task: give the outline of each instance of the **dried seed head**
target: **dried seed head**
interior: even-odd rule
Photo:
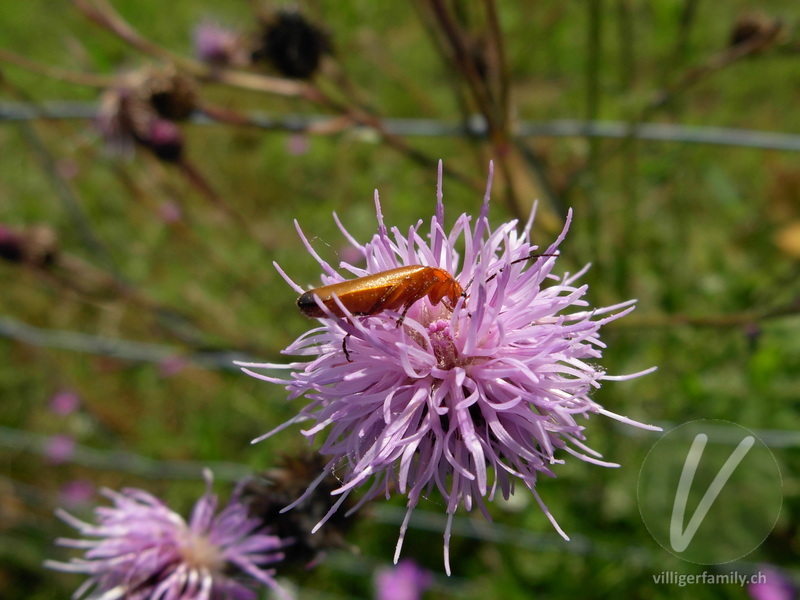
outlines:
[[[317,70],[324,54],[331,54],[332,48],[328,34],[317,26],[311,23],[301,14],[294,10],[290,11],[284,10],[276,13],[265,22],[260,45],[253,53],[253,58],[257,60],[263,59],[270,61],[281,74],[287,77],[301,79],[310,78]]]
[[[326,463],[320,455],[310,453],[295,457],[284,457],[278,467],[266,471],[263,476],[249,480],[241,490],[241,500],[248,508],[250,515],[269,524],[275,535],[283,539],[293,539],[294,543],[284,549],[284,564],[305,567],[319,559],[327,549],[347,547],[343,537],[354,520],[343,517],[348,507],[336,512],[322,529],[311,535],[312,529],[330,510],[339,497],[330,494],[342,484],[330,473],[319,483],[305,500],[292,510],[282,514],[281,510],[299,498],[317,477]]]
[[[18,233],[0,225],[0,258],[13,263],[22,262],[23,250],[23,237]]]
[[[729,46],[734,47],[743,44],[754,42],[757,40],[763,40],[765,44],[758,52],[762,52],[775,43],[780,38],[783,33],[784,26],[779,19],[768,16],[762,13],[748,13],[740,16],[736,21],[730,35]]]
[[[192,79],[177,71],[174,66],[170,65],[162,68],[149,68],[139,72],[133,82],[134,93],[150,105],[163,118],[175,121],[187,119],[194,111],[197,105],[197,92],[195,83]]]
[[[150,149],[163,161],[176,161],[181,157],[183,145],[183,136],[173,121],[187,119],[197,107],[197,95],[194,83],[191,79],[177,72],[173,66],[161,68],[147,68],[122,76],[116,86],[105,91],[100,101],[100,108],[96,123],[108,146],[116,152],[129,152],[136,142]]]
[[[37,267],[48,267],[53,263],[58,251],[58,239],[54,230],[44,225],[36,225],[23,230],[16,230],[0,225],[0,258],[9,262],[29,265]]]

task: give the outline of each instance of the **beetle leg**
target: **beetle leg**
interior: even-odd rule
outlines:
[[[402,325],[408,311],[413,303],[414,302],[407,304],[401,314],[396,323],[396,328],[398,328]]]
[[[342,349],[346,358],[348,362],[352,363],[353,361],[347,348],[347,339],[352,336],[351,335],[350,333],[347,333],[342,342]]]
[[[400,316],[396,324],[396,327],[400,327],[404,321],[407,314],[411,307],[416,301],[428,296],[432,289],[439,282],[431,281],[423,288],[417,294],[416,298],[406,303]]]

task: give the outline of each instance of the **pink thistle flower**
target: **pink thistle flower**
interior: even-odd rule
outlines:
[[[210,21],[204,21],[195,26],[193,33],[194,54],[202,61],[216,65],[247,66],[251,61],[250,52],[245,43],[242,35],[237,32]]]
[[[51,464],[61,464],[70,461],[75,454],[76,442],[72,436],[65,434],[58,434],[51,437],[46,444],[45,449],[45,455]]]
[[[409,560],[402,560],[393,568],[387,568],[379,570],[375,578],[376,600],[420,600],[425,591],[432,585],[433,581],[432,573],[422,568],[413,561]]]
[[[183,211],[181,207],[176,201],[167,201],[163,202],[158,206],[157,213],[162,222],[166,224],[172,224],[180,222],[183,216]],[[164,362],[170,359],[166,359],[162,363]]]
[[[159,375],[164,378],[169,378],[179,374],[189,366],[189,364],[186,358],[180,355],[174,355],[165,358],[158,363],[158,367]]]
[[[50,410],[55,414],[61,416],[69,415],[79,409],[80,405],[80,398],[76,393],[68,390],[63,390],[58,392],[51,398],[49,406]]]
[[[310,147],[309,138],[307,134],[295,133],[288,137],[286,146],[288,154],[292,156],[301,156],[307,153]]]
[[[626,380],[654,370],[625,376],[609,376],[595,363],[604,347],[598,335],[601,326],[632,311],[634,300],[602,308],[590,308],[585,298],[587,286],[576,283],[588,266],[574,274],[554,275],[555,257],[571,220],[571,212],[560,236],[545,249],[530,242],[533,215],[520,233],[514,220],[492,231],[487,218],[492,171],[480,214],[474,223],[463,213],[448,233],[444,227],[440,164],[436,211],[427,234],[421,232],[422,220],[405,233],[385,227],[376,191],[378,231],[371,241],[361,246],[335,218],[344,235],[360,252],[366,267],[340,262],[343,275],[318,256],[298,227],[305,245],[324,270],[323,283],[327,285],[404,266],[421,265],[439,268],[454,276],[466,293],[455,302],[433,303],[425,296],[409,307],[405,316],[388,310],[369,316],[353,316],[337,297],[337,306],[346,317],[337,317],[316,298],[324,316],[316,327],[286,348],[283,353],[310,357],[310,361],[285,364],[241,364],[246,374],[287,387],[290,399],[305,396],[309,402],[297,416],[255,442],[299,421],[311,423],[302,433],[312,441],[319,435],[327,434],[319,452],[328,459],[325,472],[337,471],[343,485],[332,493],[341,497],[320,526],[356,488],[367,488],[355,509],[379,495],[403,494],[407,499],[407,514],[401,527],[395,557],[397,562],[412,510],[435,488],[445,498],[448,519],[444,534],[444,565],[449,574],[449,542],[452,518],[460,505],[469,511],[476,505],[488,519],[485,500],[493,500],[498,490],[507,501],[519,481],[530,490],[554,527],[567,539],[537,492],[538,475],[555,476],[551,466],[565,462],[559,451],[602,466],[613,466],[584,444],[584,428],[575,419],[597,413],[637,427],[658,429],[609,412],[589,396],[605,380]],[[251,368],[288,369],[289,377],[257,373]],[[306,292],[275,266],[299,294]]]
[[[749,596],[755,600],[796,600],[798,597],[798,589],[794,582],[778,569],[770,565],[765,565],[750,579],[757,579],[757,581],[751,581],[747,587]]]
[[[20,233],[0,224],[0,258],[15,263],[22,262],[23,254],[24,238]]]
[[[184,143],[183,135],[179,127],[172,121],[165,119],[158,118],[153,120],[150,124],[147,134],[143,137],[137,139],[140,143],[148,148],[160,159],[169,162],[175,162],[179,161],[183,153]]]
[[[94,484],[87,480],[71,480],[60,487],[58,495],[60,503],[72,508],[82,507],[88,504],[93,498],[96,492]]]
[[[60,518],[78,530],[84,539],[58,539],[60,545],[86,550],[83,558],[74,558],[69,562],[46,561],[45,565],[56,570],[89,574],[89,578],[72,597],[83,598],[93,587],[92,598],[139,600],[160,599],[187,600],[256,599],[257,593],[252,589],[257,583],[280,590],[273,578],[274,571],[263,568],[282,559],[281,547],[286,543],[262,530],[262,520],[249,517],[247,509],[235,495],[228,506],[216,515],[217,497],[211,493],[211,475],[206,473],[208,490],[196,503],[189,523],[160,500],[145,491],[131,488],[118,492],[106,489],[101,491],[115,506],[95,508],[96,524],[84,522],[61,510],[56,513]]]

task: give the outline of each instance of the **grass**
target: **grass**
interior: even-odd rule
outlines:
[[[0,313],[36,327],[168,345],[181,353],[193,348],[241,350],[270,361],[309,324],[294,308],[294,294],[272,268],[273,260],[304,286],[319,282],[318,270],[290,225],[296,218],[324,257],[334,261],[346,244],[330,216],[335,210],[359,240],[375,233],[372,190],[379,188],[386,220],[402,229],[432,213],[436,174],[364,134],[313,136],[304,155],[288,153],[289,134],[218,125],[185,125],[188,158],[269,244],[267,251],[193,189],[178,170],[141,151],[127,161],[108,156],[88,122],[1,124],[0,223],[17,228],[43,222],[58,232],[61,249],[100,269],[112,268],[147,300],[146,304],[107,290],[87,296],[13,264],[0,263]],[[754,429],[797,430],[800,426],[798,386],[800,323],[796,313],[760,322],[729,318],[797,304],[797,255],[776,236],[800,218],[797,156],[784,152],[660,142],[597,142],[597,164],[574,181],[569,177],[590,153],[586,139],[534,139],[562,206],[575,207],[575,225],[563,248],[563,268],[573,271],[590,261],[590,297],[598,306],[638,297],[637,312],[606,332],[603,364],[613,373],[632,372],[657,364],[659,372],[635,381],[607,384],[595,398],[610,410],[649,422],[720,418]],[[252,447],[248,441],[295,414],[283,391],[233,372],[188,365],[176,375],[165,377],[156,365],[0,339],[0,426],[47,435],[67,433],[92,449],[129,451],[158,460],[229,461],[259,469],[274,465],[276,456],[305,446],[295,429]],[[520,492],[514,504],[492,506],[500,542],[453,537],[454,577],[438,576],[426,598],[672,597],[682,589],[655,584],[651,575],[666,570],[697,574],[706,568],[677,560],[658,546],[643,527],[636,500],[637,471],[657,436],[632,436],[599,417],[587,424],[590,444],[622,468],[609,470],[569,461],[538,488],[563,527],[579,541],[561,544],[533,501]],[[734,22],[752,3],[699,4],[691,28],[679,27],[683,2],[606,2],[600,14],[597,71],[586,75],[589,12],[584,3],[502,3],[501,12],[516,111],[520,119],[584,118],[590,77],[597,78],[596,113],[600,119],[634,120],[655,94],[724,49]],[[337,61],[383,116],[458,119],[455,73],[443,64],[411,5],[360,2],[302,4],[334,34]],[[51,540],[69,533],[51,515],[64,483],[84,479],[109,487],[142,486],[187,509],[203,482],[141,477],[116,469],[51,463],[29,448],[5,444],[0,482],[0,585],[18,597],[35,599],[66,595],[77,586],[75,577],[43,571],[42,559],[59,555]],[[787,132],[800,131],[796,35],[800,7],[792,0],[761,2],[758,10],[783,18],[788,34],[781,46],[706,76],[650,118],[654,121]],[[67,3],[0,3],[0,47],[53,66],[102,73],[142,64],[146,59],[84,19]],[[390,562],[398,526],[382,506],[358,518],[349,540],[362,554],[339,553],[296,581],[303,598],[371,598],[373,570]],[[253,29],[246,4],[182,0],[169,3],[118,0],[114,6],[150,39],[186,55],[193,24],[207,15],[229,24]],[[772,449],[784,477],[784,509],[773,533],[745,560],[796,569],[800,468],[796,447]],[[98,92],[3,64],[0,100],[94,100]],[[491,149],[463,138],[416,138],[412,147],[482,180]],[[273,113],[316,112],[308,103],[208,86],[202,93],[218,104]],[[419,528],[410,532],[404,555],[441,574],[440,533]],[[448,218],[478,209],[480,194],[453,179],[444,181]],[[60,419],[47,410],[50,397],[60,389],[76,390],[82,401],[81,411]],[[693,586],[693,598],[742,598],[746,593],[732,586]],[[90,245],[58,183],[70,188],[102,251]],[[632,57],[619,41],[620,13],[629,10]],[[175,224],[158,217],[165,203],[179,203],[185,217]],[[493,223],[510,217],[499,190],[492,211]],[[433,496],[423,508],[443,514],[442,502]],[[699,321],[727,319],[725,326],[700,326]]]

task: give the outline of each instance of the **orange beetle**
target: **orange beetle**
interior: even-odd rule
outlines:
[[[385,310],[403,310],[400,323],[412,304],[427,296],[434,306],[446,298],[446,304],[452,309],[464,290],[454,277],[441,268],[418,265],[410,265],[389,270],[366,276],[321,287],[307,291],[298,298],[297,304],[302,313],[311,318],[322,318],[326,316],[315,300],[317,296],[331,313],[339,317],[345,316],[334,299],[334,294],[353,315],[362,316],[374,315]]]

